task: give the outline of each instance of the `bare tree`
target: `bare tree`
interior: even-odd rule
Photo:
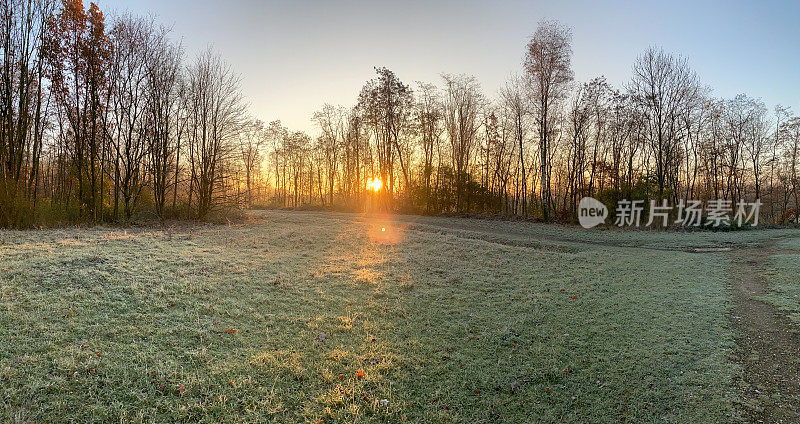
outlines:
[[[121,196],[123,203],[124,219],[129,220],[143,187],[144,169],[144,160],[149,153],[150,141],[155,123],[148,120],[148,68],[152,58],[151,50],[157,37],[160,37],[152,21],[125,15],[116,21],[111,32],[114,47],[111,59],[110,73],[109,112],[104,123],[105,134],[113,150],[114,177],[114,216],[119,217],[118,204]]]
[[[338,172],[339,156],[341,148],[345,143],[347,113],[344,107],[335,107],[329,104],[325,104],[322,109],[314,114],[313,119],[317,124],[322,132],[319,140],[326,173],[325,177],[328,185],[328,201],[329,205],[333,206],[334,200],[334,186]]]
[[[689,67],[685,58],[672,56],[661,49],[651,48],[637,58],[633,68],[634,75],[629,88],[633,97],[645,113],[648,144],[654,156],[655,162],[655,175],[658,188],[657,197],[662,200],[669,182],[677,178],[677,168],[680,164],[678,153],[679,142],[682,136],[679,120],[685,110],[693,104],[700,92],[700,86],[697,76]]]
[[[431,178],[434,170],[434,162],[437,152],[440,148],[441,137],[443,130],[442,122],[443,118],[443,107],[440,92],[434,84],[417,82],[418,88],[414,114],[417,127],[418,141],[422,151],[421,178],[426,212],[431,212],[433,208],[433,198]]]
[[[44,81],[47,70],[45,60],[40,53],[45,43],[53,7],[53,1],[6,0],[0,3],[0,56],[2,60],[0,71],[0,227],[15,224],[26,217],[20,207],[20,198],[30,199],[34,210],[36,205],[40,162],[42,156],[44,131],[47,124],[46,116],[49,93],[45,90]]]
[[[150,128],[147,132],[149,139],[148,146],[150,174],[156,213],[163,220],[165,216],[165,210],[169,187],[173,188],[173,210],[177,199],[177,177],[179,168],[180,142],[185,130],[181,120],[182,107],[181,96],[181,64],[183,53],[181,46],[171,43],[168,38],[168,32],[161,27],[153,33],[147,61],[147,80],[146,125]]]
[[[768,136],[767,109],[762,102],[748,98],[747,105],[748,110],[747,113],[748,118],[744,136],[745,137],[744,148],[749,160],[753,176],[753,180],[756,200],[761,198],[762,167],[765,155],[769,148],[770,140]]]
[[[388,196],[387,201],[390,205],[394,188],[394,167],[395,153],[399,161],[407,188],[409,185],[408,167],[404,160],[403,152],[400,147],[400,135],[409,128],[409,119],[412,103],[412,92],[410,88],[399,80],[393,72],[385,68],[376,68],[377,78],[369,81],[363,88],[359,96],[359,103],[364,119],[371,127],[374,136],[381,180],[385,183],[385,189]]]
[[[481,125],[479,115],[484,100],[477,81],[473,76],[444,74],[443,78],[445,83],[444,122],[450,144],[451,164],[455,174],[456,196],[456,210],[460,212],[463,207],[464,187],[468,179],[468,173],[476,141],[476,137]]]
[[[530,114],[530,103],[525,91],[525,85],[524,80],[520,77],[511,77],[500,90],[500,97],[502,105],[505,110],[505,116],[509,118],[512,126],[513,138],[516,143],[516,148],[518,152],[519,166],[521,173],[521,198],[522,216],[527,215],[527,191],[528,193],[525,157],[526,148],[524,144],[528,129],[527,118]]]
[[[220,169],[223,161],[227,159],[232,150],[232,144],[239,131],[244,115],[245,107],[239,88],[239,78],[223,60],[209,49],[197,58],[195,62],[187,71],[189,122],[190,200],[191,205],[191,193],[196,193],[197,203],[195,217],[204,218],[215,205],[215,190],[221,179]]]
[[[551,21],[542,21],[527,46],[525,60],[525,68],[527,73],[529,85],[532,91],[533,104],[533,111],[538,131],[540,159],[540,169],[542,217],[546,222],[549,218],[550,182],[550,173],[551,165],[549,161],[551,147],[550,142],[554,129],[551,121],[559,102],[566,97],[568,85],[573,78],[573,73],[571,67],[571,48],[572,34],[570,29],[557,22]]]
[[[262,158],[262,150],[267,140],[267,132],[262,121],[257,120],[246,122],[243,126],[240,141],[239,149],[241,157],[241,161],[245,170],[247,205],[252,207],[253,201],[253,192],[255,175],[259,172]]]

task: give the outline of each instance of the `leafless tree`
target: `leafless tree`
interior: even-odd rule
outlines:
[[[450,145],[451,163],[455,175],[456,197],[456,210],[461,211],[463,206],[464,186],[466,182],[477,134],[480,128],[481,122],[479,116],[483,102],[483,97],[480,91],[480,86],[473,76],[444,74],[443,78],[445,83],[444,108],[444,124]]]
[[[149,137],[148,147],[150,176],[156,212],[161,219],[165,218],[165,210],[169,189],[173,189],[173,210],[177,199],[177,178],[179,167],[181,142],[185,132],[185,119],[181,119],[185,114],[181,97],[181,87],[182,83],[181,64],[183,53],[181,46],[170,42],[167,30],[160,28],[154,31],[150,44],[146,68],[147,99],[146,104],[146,124],[150,130],[146,132]]]
[[[158,39],[164,37],[163,33],[158,33],[153,21],[126,15],[116,21],[111,32],[114,47],[111,59],[109,76],[110,84],[108,113],[103,116],[107,119],[103,126],[112,150],[114,189],[114,216],[119,217],[118,202],[122,197],[125,221],[130,219],[144,184],[144,160],[150,151],[155,122],[148,120],[149,65],[153,59],[152,49]]]
[[[404,160],[404,156],[400,146],[401,134],[408,130],[412,105],[412,92],[410,88],[399,80],[393,72],[385,68],[376,68],[377,78],[369,81],[363,88],[359,96],[359,104],[365,122],[371,127],[374,138],[381,180],[386,183],[385,188],[390,205],[395,184],[394,179],[394,164],[395,158],[399,159],[401,169],[407,188],[409,184],[408,167]]]
[[[47,63],[40,53],[45,44],[54,3],[50,1],[7,0],[0,3],[0,55],[2,62],[0,72],[0,227],[13,224],[23,219],[25,214],[33,210],[22,211],[20,198],[30,199],[32,209],[36,207],[37,190],[44,134],[47,123],[47,111],[50,93],[44,88]]]
[[[335,107],[329,104],[325,104],[322,109],[314,114],[313,119],[319,127],[321,132],[319,139],[320,145],[319,147],[324,163],[320,163],[321,168],[325,169],[328,193],[328,201],[329,205],[333,206],[334,200],[334,187],[339,170],[338,166],[339,162],[340,150],[345,143],[347,119],[347,111],[343,106]]]
[[[525,69],[527,73],[529,85],[532,91],[532,109],[538,131],[540,159],[541,203],[542,217],[545,221],[549,219],[550,183],[550,173],[551,165],[548,161],[551,154],[551,140],[554,131],[552,120],[560,101],[566,97],[569,82],[573,79],[571,64],[572,49],[571,48],[572,34],[570,29],[555,21],[542,21],[527,46],[525,58]]]
[[[443,130],[442,122],[443,118],[443,108],[441,96],[437,87],[433,84],[418,82],[417,96],[414,115],[417,128],[418,140],[422,151],[421,178],[426,211],[431,212],[433,207],[432,188],[431,178],[434,171],[434,162],[440,149],[441,137]]]
[[[196,59],[194,64],[186,70],[189,117],[189,125],[190,197],[190,206],[192,193],[196,193],[195,217],[204,218],[215,205],[215,190],[220,181],[222,162],[229,158],[235,138],[238,134],[244,117],[245,107],[239,86],[239,78],[223,60],[209,49]]]
[[[500,94],[501,103],[505,111],[505,116],[510,119],[511,129],[518,153],[519,164],[519,168],[521,172],[521,211],[523,216],[527,215],[528,192],[527,181],[525,155],[527,148],[525,145],[528,129],[527,117],[531,114],[530,105],[530,100],[526,94],[526,86],[524,80],[520,77],[512,76],[501,89]]]
[[[668,183],[677,178],[677,167],[680,163],[678,155],[679,142],[682,137],[680,119],[687,107],[691,107],[700,92],[700,86],[697,76],[689,67],[685,58],[672,56],[660,49],[652,47],[636,59],[633,69],[633,77],[629,89],[634,99],[645,112],[648,144],[654,156],[655,162],[655,175],[658,187],[657,199],[663,199]]]
[[[243,125],[239,139],[239,150],[245,174],[247,205],[252,207],[253,201],[253,194],[256,176],[260,171],[260,167],[263,155],[263,150],[267,141],[267,131],[262,121],[258,120],[252,120],[247,122]]]

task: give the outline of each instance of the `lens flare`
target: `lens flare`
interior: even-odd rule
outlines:
[[[365,216],[367,227],[367,235],[370,241],[374,243],[391,245],[403,241],[405,238],[406,225],[398,221],[394,215],[388,214],[369,214]]]

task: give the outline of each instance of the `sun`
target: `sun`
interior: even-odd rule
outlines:
[[[381,190],[382,186],[382,181],[378,178],[373,178],[375,179],[371,179],[367,180],[367,188],[368,188],[376,192]]]

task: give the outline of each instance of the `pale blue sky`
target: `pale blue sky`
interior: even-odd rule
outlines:
[[[573,63],[576,79],[581,82],[602,74],[617,87],[629,79],[634,58],[650,45],[662,45],[666,50],[686,56],[704,83],[712,87],[716,96],[731,97],[741,92],[762,99],[770,109],[780,103],[800,112],[800,0],[739,2],[727,1],[496,1],[424,1],[273,1],[141,0],[134,3],[118,0],[96,0],[102,10],[113,13],[126,10],[143,15],[154,14],[160,22],[173,27],[173,37],[182,39],[190,57],[210,44],[240,73],[253,116],[266,121],[280,119],[291,128],[316,133],[310,117],[324,103],[353,105],[362,84],[373,75],[373,66],[388,66],[406,83],[417,81],[440,82],[440,73],[464,73],[476,75],[488,95],[494,95],[508,74],[520,71],[524,47],[540,19],[556,19],[574,28]]]

